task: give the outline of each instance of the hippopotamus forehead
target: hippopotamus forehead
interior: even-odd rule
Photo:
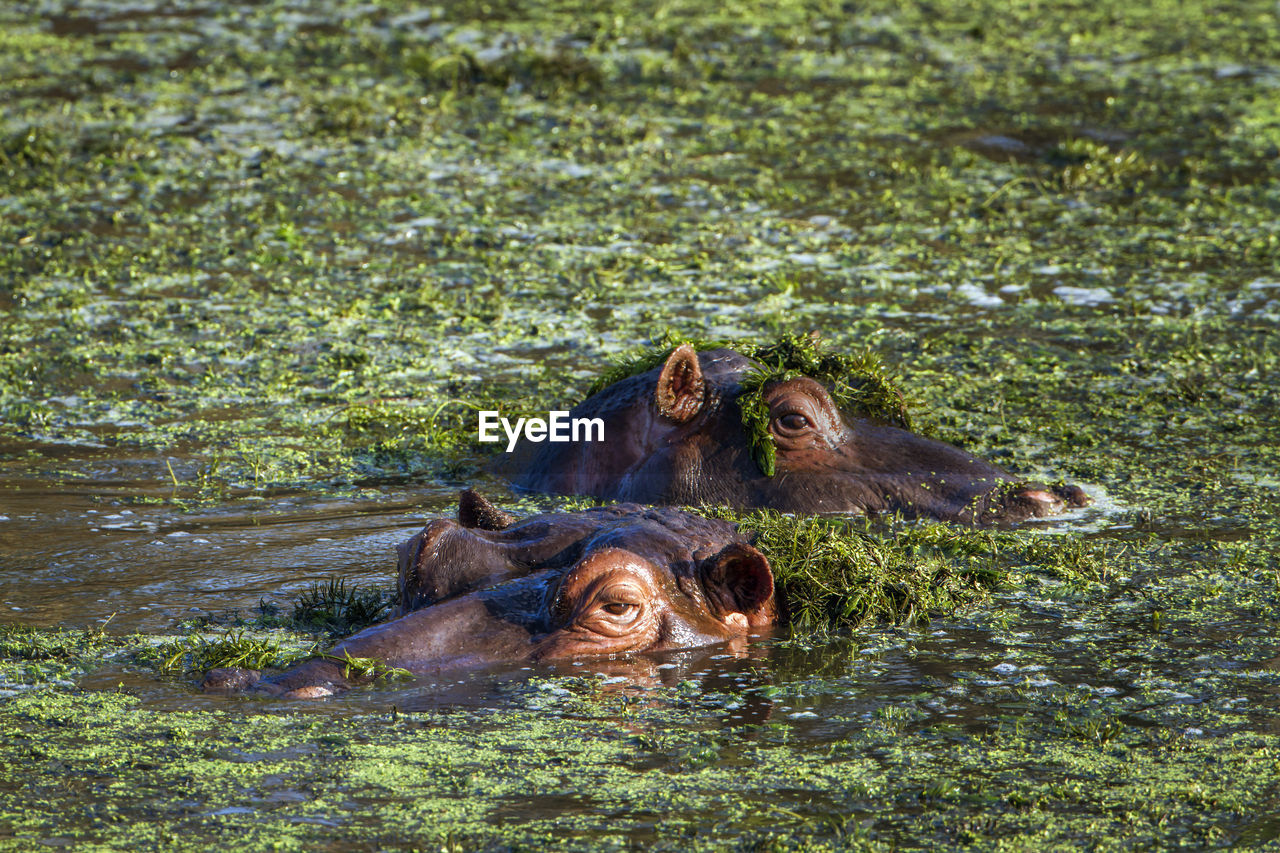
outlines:
[[[606,507],[595,507],[575,513],[551,513],[532,516],[499,530],[468,528],[466,532],[478,539],[500,545],[522,544],[526,545],[545,540],[560,541],[575,538],[582,538],[599,529],[616,523],[620,520],[642,514],[646,511],[644,507],[633,503],[624,503]]]
[[[544,632],[550,629],[547,603],[548,597],[571,567],[562,567],[540,571],[528,576],[510,578],[475,594],[493,620],[517,625],[534,633]]]
[[[812,378],[805,376],[799,376],[788,380],[770,383],[766,386],[768,391],[775,393],[793,391],[797,391],[805,393],[820,399],[830,400],[830,393],[824,385]]]
[[[464,527],[451,520],[439,519],[430,523],[417,535],[400,547],[401,554],[399,580],[402,614],[513,577],[522,576],[541,568],[570,565],[580,557],[583,543],[595,532],[641,510],[632,506],[579,513],[537,516],[499,530]]]
[[[583,547],[583,557],[600,550],[611,548],[627,551],[643,557],[656,564],[672,567],[689,563],[691,559],[718,550],[731,541],[746,541],[729,522],[692,515],[675,510],[654,509],[599,531]]]
[[[453,535],[465,539],[473,549],[475,558],[485,555],[512,564],[532,568],[564,565],[576,561],[581,553],[583,545],[602,530],[608,530],[644,515],[647,510],[635,504],[620,504],[615,506],[594,508],[576,513],[559,513],[534,516],[497,531],[471,528],[454,528]]]
[[[672,571],[683,571],[692,551],[698,554],[715,550],[737,537],[730,523],[693,516],[669,508],[649,509],[631,503],[577,512],[535,516],[500,530],[462,527],[450,520],[435,520],[401,548],[401,613],[546,569],[563,569],[578,563],[587,552],[613,546],[634,553]]]
[[[735,525],[727,521],[692,514],[678,509],[667,507],[656,507],[645,510],[642,518],[660,525],[687,542],[704,539],[722,542],[740,538]]]
[[[625,548],[633,542],[643,554],[652,549],[643,546],[707,540],[727,541],[736,535],[733,525],[727,522],[695,516],[670,508],[647,508],[634,504],[620,504],[608,507],[601,507],[570,514],[561,513],[533,517],[501,531],[465,531],[498,547],[520,562],[535,566],[553,566],[578,560],[583,552],[603,543]]]

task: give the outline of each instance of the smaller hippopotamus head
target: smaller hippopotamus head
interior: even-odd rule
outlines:
[[[675,505],[725,505],[741,508],[768,507],[790,512],[871,514],[888,512],[975,524],[1011,522],[1052,514],[1090,501],[1079,487],[1027,483],[958,448],[911,432],[901,398],[872,370],[855,371],[844,356],[816,356],[797,338],[784,353],[781,344],[753,349],[760,361],[728,347],[698,352],[688,344],[675,347],[652,368],[621,378],[591,395],[570,412],[571,419],[599,419],[603,425],[603,441],[534,444],[524,440],[500,467],[518,487],[536,491]]]
[[[464,493],[457,522],[437,519],[400,547],[400,616],[343,640],[327,654],[265,681],[255,672],[226,669],[210,671],[202,685],[208,690],[255,689],[292,698],[319,697],[348,688],[353,680],[342,663],[346,659],[374,659],[388,666],[420,673],[501,661],[550,661],[581,658],[608,658],[721,643],[767,629],[776,618],[772,572],[766,559],[731,524],[672,509],[645,509],[635,504],[535,516],[516,523],[471,492]]]

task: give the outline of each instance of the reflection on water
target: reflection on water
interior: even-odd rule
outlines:
[[[166,631],[192,611],[248,611],[264,598],[291,601],[318,579],[337,574],[353,583],[386,586],[394,581],[394,546],[421,527],[422,518],[448,511],[457,494],[453,489],[424,488],[411,493],[360,493],[349,499],[282,496],[240,501],[184,511],[171,505],[141,503],[137,500],[166,495],[163,481],[156,476],[125,486],[128,477],[155,467],[154,462],[92,460],[80,470],[94,479],[71,479],[58,483],[12,476],[0,480],[0,604],[6,621],[42,626],[88,626],[115,614],[111,625],[123,630]]]

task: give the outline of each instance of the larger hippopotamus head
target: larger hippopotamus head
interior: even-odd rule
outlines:
[[[871,514],[888,512],[975,524],[1011,522],[1052,514],[1090,501],[1076,486],[1053,487],[1021,481],[1001,469],[958,448],[911,432],[899,397],[872,374],[849,377],[848,362],[837,356],[818,357],[793,338],[788,347],[758,348],[759,361],[727,347],[698,352],[687,343],[676,347],[652,367],[609,384],[573,408],[568,418],[586,423],[597,418],[603,428],[603,440],[535,444],[523,439],[499,468],[518,487],[542,492],[671,505],[726,505],[739,508],[768,507],[790,512]],[[878,381],[879,402],[857,413],[852,404]]]
[[[473,493],[466,492],[459,510],[459,521],[437,519],[399,548],[399,617],[346,638],[326,654],[264,681],[256,670],[216,669],[204,678],[206,691],[250,689],[291,698],[317,698],[345,690],[356,680],[348,660],[372,659],[383,665],[422,673],[499,661],[550,661],[581,658],[610,658],[720,643],[769,628],[776,616],[772,573],[766,559],[731,524],[668,508],[650,509],[629,505],[536,516],[515,523]]]

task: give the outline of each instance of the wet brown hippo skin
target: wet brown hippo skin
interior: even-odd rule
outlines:
[[[663,366],[619,381],[575,406],[570,417],[604,419],[604,442],[531,443],[523,440],[509,457],[499,460],[499,468],[517,487],[543,492],[672,505],[727,505],[740,508],[769,507],[796,513],[867,513],[900,512],[905,515],[980,524],[1010,522],[1051,515],[1091,501],[1077,486],[1053,487],[1020,481],[1001,469],[958,448],[892,426],[841,415],[824,386],[804,376],[764,388],[770,412],[770,432],[776,451],[776,474],[765,476],[752,457],[737,401],[743,377],[759,365],[733,350],[720,349],[696,353],[688,345],[677,348]]]
[[[538,516],[496,530],[468,527],[438,519],[400,548],[402,615],[343,640],[327,653],[331,657],[373,658],[395,667],[422,672],[500,661],[530,661],[619,656],[706,645],[739,638],[769,628],[776,618],[772,575],[766,559],[728,523],[667,508],[651,509],[628,505]],[[255,690],[289,698],[316,698],[350,688],[341,662],[317,657],[270,679],[243,669],[212,670],[201,685],[211,691]]]

